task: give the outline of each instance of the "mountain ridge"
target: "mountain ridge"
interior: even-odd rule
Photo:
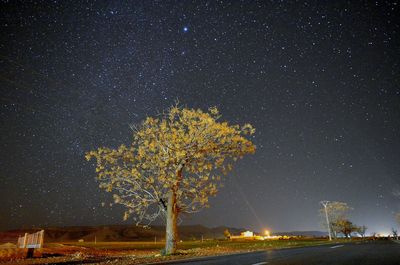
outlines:
[[[21,236],[25,233],[31,233],[43,229],[45,230],[45,242],[74,242],[81,240],[86,242],[97,241],[107,241],[111,242],[120,241],[144,241],[165,240],[165,226],[156,226],[146,227],[131,225],[99,225],[97,226],[64,226],[60,227],[56,226],[44,228],[38,228],[16,229],[0,232],[0,242],[13,242],[17,240],[18,236]],[[238,235],[242,232],[248,230],[244,228],[237,228],[224,226],[208,227],[198,224],[196,225],[189,225],[179,226],[178,230],[180,240],[187,240],[214,239],[220,239],[224,238],[224,231],[227,230],[233,235]],[[316,231],[292,231],[288,232],[271,233],[274,235],[286,235],[293,236],[316,237],[326,236],[326,232]]]

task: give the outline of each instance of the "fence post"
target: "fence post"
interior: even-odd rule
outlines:
[[[26,248],[27,242],[28,237],[27,239],[28,236],[28,233],[25,233],[23,243],[23,248]]]
[[[44,238],[44,230],[41,230],[40,233],[40,238],[39,245],[40,243],[40,248],[43,248]]]

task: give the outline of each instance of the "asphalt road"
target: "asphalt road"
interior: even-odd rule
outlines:
[[[332,245],[287,249],[262,251],[249,253],[223,256],[206,258],[201,258],[183,261],[178,261],[167,263],[168,264],[211,265],[220,264],[226,264],[233,265],[237,264],[244,265],[262,265],[266,264],[271,265],[343,265],[400,265],[400,244],[387,240],[382,240],[378,241],[374,241]]]

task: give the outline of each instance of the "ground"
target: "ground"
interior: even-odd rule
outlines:
[[[28,259],[23,259],[24,251],[16,248],[14,244],[5,244],[0,246],[0,262],[6,264],[43,264],[54,263],[58,264],[69,263],[82,263],[80,262],[99,264],[140,264],[154,262],[205,256],[221,255],[233,253],[238,253],[269,249],[284,248],[319,245],[333,243],[324,239],[294,239],[290,240],[241,241],[215,240],[180,242],[178,246],[179,250],[176,255],[168,256],[160,256],[160,250],[164,247],[165,242],[100,242],[80,242],[66,242],[46,244],[44,249],[36,250],[34,258]]]

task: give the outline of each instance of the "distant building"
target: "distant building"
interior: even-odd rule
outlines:
[[[265,234],[266,234],[265,236],[257,235],[253,232],[251,231],[244,231],[246,232],[241,232],[241,234],[236,236],[235,235],[231,235],[229,238],[232,240],[241,240],[239,239],[248,240],[264,240],[268,239],[270,240],[285,239],[289,239],[290,237],[285,235],[281,236],[271,236],[269,231],[266,231]]]
[[[254,232],[250,231],[244,231],[246,232],[242,232],[241,235],[243,237],[253,237],[254,236]]]
[[[237,239],[256,240],[264,240],[264,238],[263,236],[255,235],[255,233],[251,231],[245,231],[240,234],[241,235],[236,236],[232,235],[231,234],[230,239],[234,240]]]

